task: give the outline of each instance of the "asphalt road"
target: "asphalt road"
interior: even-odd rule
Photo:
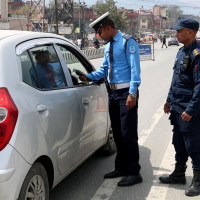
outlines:
[[[63,181],[50,192],[50,200],[133,200],[185,200],[190,198],[184,195],[185,188],[189,186],[192,178],[191,161],[188,162],[187,177],[187,185],[164,185],[159,183],[159,175],[164,174],[168,174],[175,166],[173,145],[171,144],[172,128],[169,123],[168,116],[163,113],[163,108],[170,85],[174,60],[177,52],[180,47],[172,46],[162,49],[159,41],[155,45],[155,61],[141,61],[141,73],[142,83],[140,87],[139,112],[139,121],[138,126],[139,134],[140,154],[141,174],[143,178],[143,183],[134,186],[122,188],[117,186],[117,182],[121,179],[104,180],[103,178],[104,174],[112,170],[114,166],[114,161],[115,155],[108,157],[106,157],[99,152],[96,153],[79,167]],[[95,67],[99,67],[102,59],[91,60]],[[200,197],[192,197],[193,200],[199,199]]]

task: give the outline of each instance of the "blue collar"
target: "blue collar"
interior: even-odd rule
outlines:
[[[116,35],[115,35],[113,39],[114,41],[118,41],[118,40],[122,35],[121,31],[119,29]]]

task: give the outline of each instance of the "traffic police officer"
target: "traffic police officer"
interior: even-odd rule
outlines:
[[[141,82],[140,75],[140,70],[139,47],[136,41],[132,37],[122,34],[120,30],[117,30],[113,22],[109,17],[109,13],[107,12],[92,23],[90,25],[101,37],[104,41],[109,41],[105,47],[103,61],[99,70],[86,75],[88,80],[89,79],[95,82],[102,78],[107,77],[108,79],[110,89],[109,94],[109,111],[113,133],[117,148],[117,153],[115,161],[115,170],[105,175],[104,178],[114,178],[122,176],[126,176],[118,184],[118,186],[130,186],[142,182],[142,178],[139,173],[140,169],[139,158],[138,135],[137,129],[138,117],[137,110],[138,112],[138,88]],[[81,77],[84,81],[84,77]]]
[[[194,174],[192,183],[190,187],[184,192],[188,196],[195,196],[200,194],[200,47],[195,40],[196,34],[199,29],[199,23],[192,19],[181,19],[171,28],[177,31],[176,36],[179,42],[183,43],[184,45],[178,52],[175,62],[174,67],[174,72],[172,80],[170,89],[168,95],[167,101],[164,106],[164,113],[171,113],[170,118],[169,118],[173,127],[173,144],[176,152],[175,157],[176,162],[175,169],[168,177],[162,176],[159,178],[162,183],[172,183],[185,184],[186,182],[185,174],[186,168],[186,163],[189,156],[192,160],[193,174]]]

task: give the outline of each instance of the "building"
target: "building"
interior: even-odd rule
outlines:
[[[126,12],[127,19],[129,23],[129,27],[128,25],[126,32],[134,36],[135,37],[137,37],[139,35],[138,28],[139,24],[138,17],[138,12],[133,10],[134,9],[127,9],[123,12]]]
[[[8,16],[8,0],[1,0],[0,3],[0,29],[5,30],[9,29]]]
[[[147,10],[144,9],[143,6],[138,10],[138,15],[139,25],[138,29],[139,27],[139,35],[143,32],[149,31],[152,32],[154,31],[153,20],[153,13],[151,9]]]

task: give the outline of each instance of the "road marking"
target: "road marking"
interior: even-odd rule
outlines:
[[[138,145],[142,145],[140,146],[144,145],[144,144],[147,139],[149,135],[155,127],[163,115],[164,114],[163,107],[163,103],[158,109],[152,118],[152,122],[147,125],[142,131],[140,135],[138,143],[140,144]]]
[[[121,179],[122,178],[119,178],[115,179],[105,179],[101,186],[98,189],[95,194],[92,198],[91,200],[109,200],[117,185],[117,184]],[[163,110],[163,106],[164,105],[160,106],[152,118],[152,122],[146,126],[146,128],[142,130],[141,135],[138,142],[140,146],[144,145],[144,144],[148,137],[159,121],[163,115],[164,114]]]
[[[165,200],[166,198],[167,192],[169,188],[169,185],[160,183],[159,178],[159,176],[163,174],[162,167],[165,169],[170,170],[170,174],[174,168],[174,165],[171,163],[174,163],[174,156],[175,154],[173,146],[170,141],[169,144],[167,148],[166,152],[164,156],[161,164],[158,170],[154,172],[155,180],[154,178],[153,184],[150,189],[149,194],[146,198],[148,200],[154,200],[158,199],[159,200]]]

